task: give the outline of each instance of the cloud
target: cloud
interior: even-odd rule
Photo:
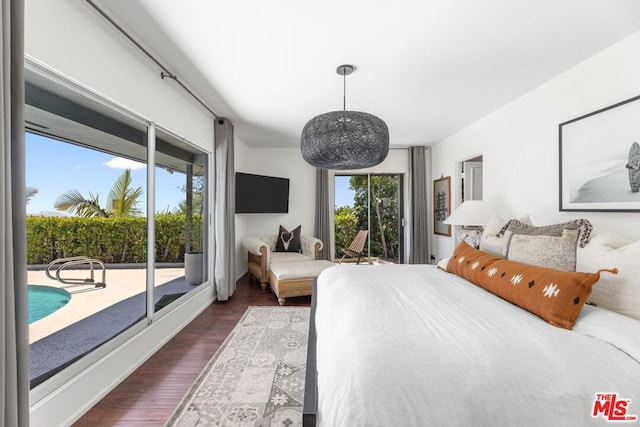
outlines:
[[[103,164],[109,167],[116,169],[131,169],[133,170],[145,168],[146,164],[138,162],[132,160],[119,157],[115,157],[108,161]]]

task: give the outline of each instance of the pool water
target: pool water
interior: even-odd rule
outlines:
[[[41,319],[53,313],[68,303],[71,298],[70,293],[65,290],[49,286],[37,285],[28,285],[28,300],[29,324]]]

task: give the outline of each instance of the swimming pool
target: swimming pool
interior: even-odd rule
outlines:
[[[68,303],[71,298],[70,293],[65,290],[49,286],[39,285],[28,285],[28,300],[29,324],[41,319],[56,311]]]

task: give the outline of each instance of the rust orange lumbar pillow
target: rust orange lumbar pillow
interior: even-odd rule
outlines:
[[[593,273],[563,271],[540,267],[508,260],[478,250],[470,246],[463,241],[456,248],[447,265],[447,271],[464,278],[506,300],[540,317],[553,325],[568,329],[572,328],[580,311],[590,294],[593,286],[600,278],[600,271]]]

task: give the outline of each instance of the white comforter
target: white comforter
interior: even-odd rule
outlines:
[[[596,393],[617,393],[618,399],[630,399],[627,416],[640,415],[640,321],[590,306],[584,307],[572,331],[551,326],[541,319],[456,276],[426,265],[340,266],[326,269],[318,278],[317,313],[318,422],[321,427],[392,426],[573,426],[610,425],[601,414],[595,419],[592,415]]]

